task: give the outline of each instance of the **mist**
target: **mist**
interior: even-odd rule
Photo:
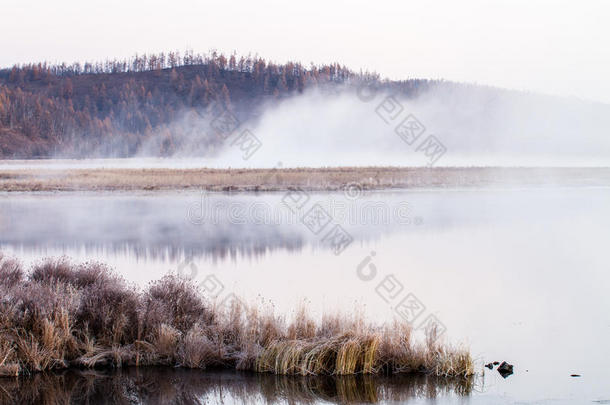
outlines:
[[[95,168],[99,167],[240,168],[368,166],[446,167],[451,166],[508,166],[553,167],[579,166],[586,167],[608,166],[610,159],[610,105],[579,100],[512,91],[480,86],[443,83],[434,84],[414,98],[385,91],[382,82],[373,87],[358,87],[354,84],[312,88],[299,95],[255,105],[236,102],[233,110],[226,110],[213,103],[204,110],[183,110],[170,124],[157,127],[140,145],[132,158],[120,158],[111,152],[126,149],[128,135],[115,134],[112,145],[100,145],[90,159],[53,161],[2,161],[0,167],[17,169],[35,166]],[[235,121],[225,133],[218,132],[219,122],[228,117]],[[170,133],[172,140],[171,149],[164,144]]]
[[[556,166],[604,166],[610,162],[610,106],[568,99],[476,87],[454,87],[441,85],[414,99],[400,97],[385,93],[374,94],[364,91],[345,90],[331,96],[320,91],[311,91],[266,109],[257,123],[246,123],[246,127],[262,142],[260,148],[247,160],[242,158],[242,151],[229,143],[214,160],[215,166],[250,167],[271,167],[280,162],[286,167],[313,166]],[[411,114],[424,128],[416,140],[409,145],[394,131]],[[430,135],[434,136],[445,150],[440,156],[427,156],[425,152],[426,141]]]
[[[434,86],[417,97],[409,98],[370,88],[338,87],[334,89],[314,89],[279,102],[260,106],[241,106],[242,110],[255,110],[254,118],[245,120],[229,135],[218,137],[214,129],[216,116],[208,111],[202,113],[184,112],[179,120],[163,130],[178,134],[182,142],[169,159],[141,161],[143,165],[162,166],[235,168],[361,166],[607,166],[610,160],[610,105],[585,101],[483,87],[455,85],[447,83]],[[143,145],[138,154],[139,158],[154,156],[159,144],[159,135]],[[400,137],[398,127],[412,122],[415,118],[418,128],[407,141]],[[437,142],[436,148],[425,150],[432,138]],[[245,145],[243,136],[254,137]]]

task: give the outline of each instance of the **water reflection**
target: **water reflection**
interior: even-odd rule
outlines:
[[[370,376],[314,377],[294,377],[247,373],[192,370],[150,367],[146,368],[129,368],[116,371],[68,371],[61,373],[38,374],[28,377],[9,379],[0,379],[0,404],[28,403],[35,404],[62,404],[75,403],[98,404],[196,404],[213,403],[236,404],[276,404],[280,403],[303,404],[332,403],[340,404],[406,402],[420,398],[457,397],[469,396],[473,389],[473,379],[450,379],[424,375],[407,375],[387,377]]]
[[[82,252],[93,257],[105,257],[107,252],[119,255],[131,254],[137,259],[164,259],[176,262],[184,256],[220,260],[237,256],[256,257],[278,250],[297,251],[309,244],[319,247],[329,248],[320,243],[323,234],[317,235],[301,222],[302,213],[294,213],[282,203],[284,193],[231,195],[227,194],[174,193],[170,194],[122,194],[110,196],[95,193],[69,194],[20,195],[0,196],[0,246],[44,255],[49,254]],[[416,225],[404,193],[376,198],[364,198],[355,202],[340,193],[312,195],[310,206],[320,203],[333,220],[345,228],[355,240],[376,238],[395,229],[409,229]]]
[[[385,276],[392,274],[405,286],[402,297],[411,291],[446,325],[451,341],[470,343],[473,355],[489,360],[508,360],[519,368],[507,381],[494,372],[498,380],[486,388],[499,399],[495,404],[551,402],[549,398],[558,398],[554,403],[579,403],[608,400],[606,358],[610,358],[607,296],[610,229],[610,188],[565,187],[537,189],[485,190],[425,190],[365,194],[356,203],[384,201],[391,206],[407,201],[411,218],[422,217],[421,225],[351,221],[337,217],[356,239],[340,257],[315,246],[318,239],[301,223],[259,224],[254,217],[242,223],[223,222],[194,224],[188,221],[187,212],[200,194],[115,194],[111,197],[91,194],[0,195],[0,247],[23,260],[27,256],[18,251],[32,249],[32,261],[48,254],[65,253],[79,260],[98,259],[107,262],[128,279],[144,285],[178,266],[156,260],[161,257],[180,261],[179,255],[189,254],[202,260],[193,260],[200,270],[197,282],[214,273],[224,287],[222,299],[234,293],[253,302],[260,296],[270,300],[279,313],[288,313],[305,296],[318,315],[340,309],[348,311],[364,301],[368,317],[382,322],[394,316],[393,308],[378,294],[376,288]],[[211,197],[226,207],[233,203],[267,202],[273,207],[283,195],[219,194]],[[357,277],[354,269],[375,251],[372,263],[379,272],[371,283]],[[237,390],[242,385],[252,386],[252,379],[206,373],[196,376],[209,385],[213,379],[224,379]],[[304,384],[285,379],[252,399],[231,399],[235,402],[264,403],[280,387]],[[311,402],[347,395],[341,385],[333,384],[334,392],[301,389],[300,393],[317,392]],[[390,400],[390,391],[404,392],[403,388],[376,382],[376,401]],[[52,383],[49,389],[73,381],[69,393],[84,389],[81,380],[64,375],[65,382]],[[469,403],[492,403],[484,395],[467,396]],[[329,202],[333,194],[312,194],[312,201]],[[129,379],[134,387],[150,386],[145,377]],[[105,382],[125,388],[111,376],[100,376]],[[255,260],[239,257],[235,261],[223,260],[240,254],[259,257]],[[11,389],[6,381],[0,383],[1,396]],[[176,382],[161,381],[152,385],[166,385],[175,390]],[[209,395],[228,392],[217,387]],[[584,378],[570,378],[571,373],[583,374]],[[219,260],[214,266],[209,264],[208,258]],[[276,377],[260,376],[265,382]],[[452,403],[464,398],[456,395]],[[306,383],[317,388],[321,383]]]
[[[239,256],[255,258],[277,251],[297,252],[308,246],[327,250],[330,246],[321,243],[325,232],[313,233],[301,220],[303,212],[294,214],[282,203],[285,193],[249,194],[207,193],[204,198],[199,192],[174,192],[165,194],[120,193],[110,196],[96,193],[28,194],[0,194],[0,248],[39,255],[74,254],[81,253],[87,257],[131,256],[137,260],[143,259],[180,261],[185,257],[209,259],[216,261]],[[356,200],[340,193],[312,193],[306,210],[318,203],[332,217],[331,225],[338,224],[347,230],[356,243],[379,240],[388,235],[436,232],[450,230],[503,225],[546,226],[567,215],[580,216],[603,210],[608,197],[607,189],[581,189],[577,192],[557,188],[536,190],[502,190],[398,191],[362,193]],[[585,206],[581,195],[591,196]]]

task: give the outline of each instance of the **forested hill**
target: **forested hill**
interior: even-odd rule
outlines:
[[[84,157],[106,156],[124,157],[142,153],[142,145],[147,144],[146,153],[161,156],[172,155],[181,145],[180,126],[170,125],[190,111],[196,111],[199,116],[207,113],[211,105],[220,105],[232,111],[242,120],[247,120],[259,113],[259,106],[296,95],[311,87],[327,89],[340,85],[354,86],[358,83],[372,82],[391,87],[403,94],[415,94],[430,83],[424,80],[411,80],[400,82],[379,81],[376,74],[357,73],[337,64],[306,67],[298,63],[275,64],[256,57],[225,56],[214,52],[208,55],[172,52],[165,54],[136,56],[128,60],[117,60],[95,63],[53,65],[41,63],[18,66],[0,70],[0,158]]]

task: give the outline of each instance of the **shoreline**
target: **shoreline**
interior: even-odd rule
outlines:
[[[228,302],[216,302],[202,290],[202,286],[179,274],[168,274],[141,289],[128,283],[104,264],[93,261],[75,263],[65,258],[50,259],[34,265],[26,272],[18,260],[5,257],[0,253],[0,377],[11,377],[45,371],[72,369],[119,368],[125,366],[166,366],[199,369],[221,368],[284,375],[365,375],[419,373],[445,377],[467,377],[475,374],[473,358],[465,347],[447,344],[442,331],[433,322],[425,327],[425,339],[422,343],[413,338],[414,326],[403,319],[387,324],[376,324],[356,313],[329,313],[316,321],[305,306],[297,308],[290,318],[274,312],[272,307],[250,305],[235,297]]]
[[[440,167],[436,168],[390,167],[337,167],[329,168],[231,169],[110,168],[58,168],[0,169],[0,192],[36,192],[41,191],[54,192],[77,191],[159,191],[192,190],[232,192],[263,192],[284,191],[298,188],[307,191],[337,191],[342,190],[355,193],[367,190],[465,187],[570,185],[601,186],[610,186],[610,167],[598,168],[579,167],[568,168]]]

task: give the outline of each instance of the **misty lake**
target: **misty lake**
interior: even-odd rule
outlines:
[[[610,318],[607,304],[610,227],[610,187],[556,187],[538,188],[441,189],[339,193],[310,193],[296,211],[289,205],[296,200],[285,193],[237,194],[187,192],[123,193],[13,193],[0,195],[0,250],[29,264],[50,256],[66,255],[77,261],[95,259],[108,263],[128,280],[143,286],[171,271],[193,277],[207,293],[220,303],[234,299],[271,305],[279,312],[288,313],[304,301],[315,314],[336,311],[363,311],[368,318],[384,321],[400,316],[400,300],[412,293],[424,308],[413,321],[415,328],[431,316],[441,324],[448,341],[469,346],[482,375],[469,387],[428,377],[365,378],[366,382],[337,378],[311,379],[223,372],[141,369],[111,373],[93,372],[71,372],[0,381],[0,389],[27,392],[26,386],[53,386],[57,393],[83,391],[87,381],[91,403],[106,402],[100,394],[111,386],[138,402],[175,401],[241,403],[347,403],[376,402],[510,404],[610,403],[606,364],[610,356]],[[483,363],[506,360],[515,366],[515,373],[504,380],[495,370],[483,369]],[[337,248],[326,235],[339,225],[351,242]],[[319,230],[300,218],[320,211],[328,224]]]

